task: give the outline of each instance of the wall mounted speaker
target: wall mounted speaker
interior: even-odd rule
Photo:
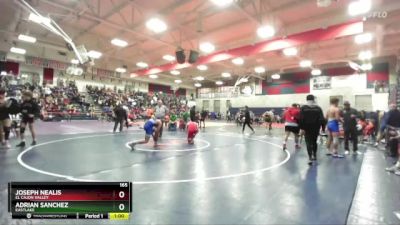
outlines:
[[[181,64],[185,63],[186,59],[186,57],[183,49],[181,50],[176,51],[176,59],[179,64]]]

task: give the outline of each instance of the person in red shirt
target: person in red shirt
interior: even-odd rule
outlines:
[[[194,144],[194,139],[197,133],[198,133],[199,127],[198,129],[198,124],[192,120],[189,123],[188,121],[187,128],[188,140],[188,144]]]
[[[298,122],[300,111],[298,104],[293,103],[291,107],[287,108],[283,115],[283,118],[285,122],[285,137],[283,145],[283,150],[286,150],[287,146],[287,141],[290,134],[291,133],[293,133],[295,137],[295,147],[296,149],[300,148],[299,141],[299,135],[300,129],[298,123]]]

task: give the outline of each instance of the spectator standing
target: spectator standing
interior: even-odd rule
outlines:
[[[197,123],[196,116],[196,110],[195,106],[192,106],[190,110],[190,120],[192,121],[196,121]]]
[[[283,145],[283,149],[284,151],[287,147],[287,141],[290,134],[291,133],[293,133],[295,138],[295,148],[298,149],[300,148],[299,141],[299,131],[298,122],[300,111],[297,104],[294,103],[293,105],[286,110],[285,111],[283,115],[285,122],[285,136]]]
[[[400,112],[396,106],[395,104],[391,104],[390,107],[390,111],[388,112],[387,125],[396,128],[400,128]],[[392,156],[396,156],[397,154],[397,149],[398,143],[399,143],[397,138],[396,138],[389,140],[390,155]]]
[[[200,124],[200,129],[201,127],[201,123],[203,123],[203,128],[205,128],[205,120],[208,114],[208,113],[203,107],[202,113],[201,111]]]
[[[397,160],[394,165],[385,169],[386,171],[395,173],[395,174],[400,176],[400,144],[398,144],[397,149],[397,151],[398,155]],[[389,140],[392,141],[396,139],[400,139],[400,133],[399,129],[396,129],[390,128],[389,132],[388,130]]]
[[[309,159],[308,164],[311,165],[317,161],[317,150],[318,146],[317,141],[319,133],[321,127],[325,122],[324,116],[322,110],[315,102],[315,96],[311,95],[306,96],[307,104],[303,105],[300,110],[299,125],[300,129],[304,131],[305,138]]]
[[[353,108],[351,108],[350,103],[347,101],[344,102],[344,107],[343,112],[342,114],[344,123],[343,124],[345,140],[345,154],[349,154],[349,140],[351,140],[353,145],[353,152],[354,154],[358,154],[358,140],[357,123],[357,119],[359,116],[359,114],[357,110]]]
[[[377,139],[374,146],[377,147],[378,147],[380,142],[385,136],[386,132],[385,132],[387,124],[388,117],[389,113],[387,112],[382,111],[382,113],[380,113],[379,128],[378,138]]]

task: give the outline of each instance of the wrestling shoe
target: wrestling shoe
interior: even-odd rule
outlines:
[[[283,148],[282,146],[283,150],[284,152],[287,148],[286,143],[283,143]]]
[[[131,151],[134,151],[135,149],[135,145],[137,144],[134,143],[133,143],[129,144],[129,145],[131,149]]]
[[[313,161],[316,163],[317,160],[315,155],[314,157],[313,155],[312,160]]]
[[[26,143],[25,145],[25,141],[21,141],[18,145],[15,146],[17,147],[21,147],[21,148],[25,147]]]
[[[2,143],[2,149],[10,149],[11,147],[8,141],[6,141]]]
[[[297,150],[301,149],[301,147],[298,143],[297,145],[296,143],[295,148]]]
[[[393,172],[400,171],[400,162],[397,162],[396,164],[390,167],[385,168],[385,170],[389,172]]]
[[[311,159],[308,160],[308,165],[312,166],[311,165],[313,164],[313,160]]]
[[[31,146],[33,146],[37,144],[38,143],[34,140],[33,142],[32,140]]]
[[[334,153],[336,154],[331,155],[335,158],[344,158],[344,156],[340,154]]]

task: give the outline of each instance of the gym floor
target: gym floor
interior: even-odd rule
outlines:
[[[314,166],[307,166],[307,156],[304,142],[301,150],[294,150],[294,142],[290,139],[287,152],[282,150],[283,129],[275,129],[271,132],[267,132],[264,127],[257,127],[254,135],[247,129],[243,135],[240,128],[233,124],[209,122],[196,138],[194,145],[187,145],[185,131],[169,132],[165,130],[159,148],[153,149],[151,140],[148,145],[137,146],[137,151],[131,152],[126,143],[144,138],[144,132],[137,127],[115,134],[110,131],[113,124],[94,121],[75,121],[68,123],[37,123],[38,137],[38,146],[22,149],[0,150],[0,224],[179,224],[400,224],[400,207],[399,194],[400,177],[385,172],[384,168],[392,163],[394,159],[386,158],[383,152],[365,145],[360,145],[361,155],[349,155],[342,159],[335,159],[325,156],[325,147],[319,146],[319,163]],[[134,185],[133,194],[133,212],[129,221],[118,221],[64,220],[60,221],[18,220],[11,220],[7,212],[7,185],[8,181],[132,181]],[[13,139],[12,145],[18,144],[17,140]],[[27,142],[30,143],[29,132]]]

